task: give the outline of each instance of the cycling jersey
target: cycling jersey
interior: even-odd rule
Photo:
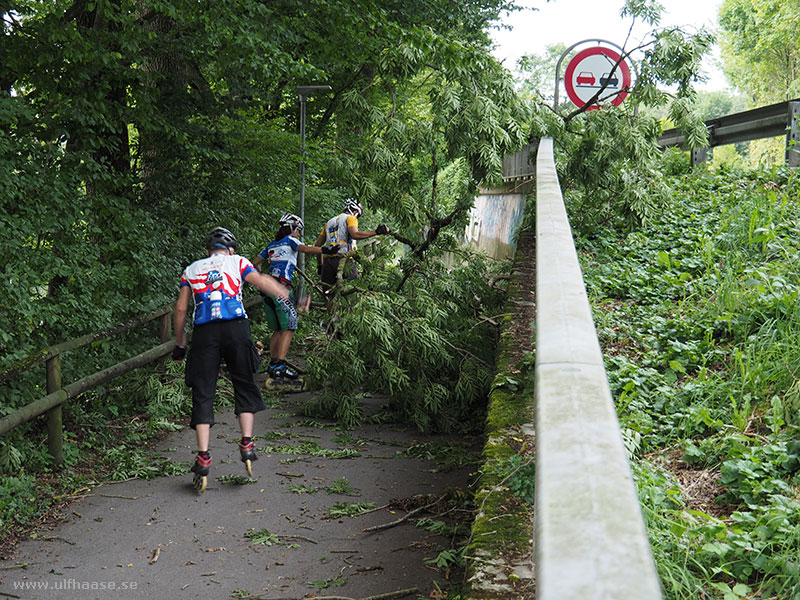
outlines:
[[[268,263],[267,273],[279,280],[291,282],[297,262],[298,249],[302,242],[298,239],[291,236],[286,236],[278,240],[272,242],[258,255]]]
[[[347,213],[343,213],[330,219],[323,228],[321,235],[325,235],[325,246],[331,247],[334,246],[339,246],[339,254],[344,254],[350,251],[356,251],[356,241],[351,238],[348,229],[352,226],[358,227],[358,219],[353,215]]]
[[[221,254],[213,254],[208,257],[194,262],[185,269],[180,282],[180,287],[191,286],[195,305],[194,325],[202,325],[210,322],[237,319],[247,317],[242,301],[241,290],[244,279],[250,272],[257,272],[248,258],[237,255]]]

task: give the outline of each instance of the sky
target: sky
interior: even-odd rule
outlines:
[[[561,43],[568,46],[588,38],[598,38],[608,40],[622,46],[631,24],[630,18],[622,19],[619,14],[625,0],[519,0],[518,4],[526,9],[504,16],[503,23],[512,30],[495,30],[492,36],[496,46],[494,54],[510,70],[514,71],[518,58],[525,54],[543,54],[547,45]],[[701,26],[716,32],[717,15],[722,0],[659,0],[664,9],[660,26],[678,25],[690,30]],[[708,81],[696,87],[701,90],[714,91],[728,89],[728,84],[717,64],[719,60],[719,50],[716,46],[704,62],[704,74],[708,77]],[[650,29],[645,24],[634,30],[631,40],[635,41],[644,37]]]

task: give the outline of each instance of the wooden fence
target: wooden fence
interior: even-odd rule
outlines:
[[[47,395],[0,419],[0,436],[27,422],[45,413],[48,419],[48,450],[55,466],[63,461],[63,434],[62,403],[121,375],[167,356],[174,348],[176,342],[172,338],[171,318],[173,306],[162,307],[131,321],[53,346],[29,356],[0,372],[0,383],[11,380],[21,372],[37,366],[44,362],[46,366],[46,386]],[[144,352],[67,385],[63,385],[61,355],[67,352],[77,350],[93,342],[120,334],[157,319],[160,320],[159,330],[160,344]],[[246,300],[244,305],[248,308],[262,301],[260,295]]]

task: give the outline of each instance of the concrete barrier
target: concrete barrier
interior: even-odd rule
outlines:
[[[537,159],[536,274],[537,315],[536,320],[535,414],[536,432],[535,567],[537,600],[661,600],[662,594],[606,376],[602,356],[554,164],[553,139],[545,138],[540,141]]]

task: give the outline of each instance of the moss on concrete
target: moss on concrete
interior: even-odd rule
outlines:
[[[486,426],[486,442],[483,449],[478,492],[475,497],[478,513],[474,521],[467,550],[468,564],[466,597],[475,600],[532,598],[533,593],[532,564],[533,507],[515,496],[511,490],[501,483],[506,475],[509,458],[518,455],[532,455],[534,444],[531,425],[533,418],[533,365],[521,365],[512,351],[516,342],[510,329],[515,317],[507,316],[504,321],[498,345],[495,377],[490,394]],[[505,313],[514,313],[520,293],[519,277],[527,275],[516,270],[509,289]]]

